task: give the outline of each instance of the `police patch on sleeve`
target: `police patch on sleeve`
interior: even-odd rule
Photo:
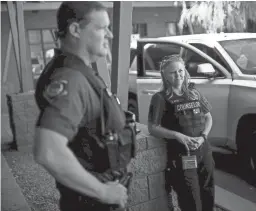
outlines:
[[[57,80],[52,82],[46,87],[46,88],[44,92],[44,96],[51,99],[54,98],[58,96],[63,96],[68,94],[67,87],[68,81],[64,80]]]

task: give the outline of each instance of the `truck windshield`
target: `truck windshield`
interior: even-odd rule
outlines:
[[[256,75],[256,61],[255,57],[256,53],[256,38],[253,38],[249,39],[243,39],[233,40],[219,41],[220,45],[224,48],[233,60],[244,74],[255,75]]]

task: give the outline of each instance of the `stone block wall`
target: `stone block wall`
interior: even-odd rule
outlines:
[[[34,134],[35,124],[39,114],[39,110],[36,104],[34,97],[34,92],[32,91],[30,92],[15,94],[13,94],[7,95],[7,101],[9,113],[10,122],[10,126],[12,131],[13,139],[13,143],[18,146],[16,147],[31,145],[33,140]]]
[[[159,210],[164,211],[168,211],[167,200],[165,189],[165,183],[164,170],[166,166],[166,148],[164,142],[149,135],[147,129],[145,125],[140,125],[139,123],[138,127],[143,131],[137,136],[136,149],[137,154],[134,160],[131,161],[129,168],[134,174],[134,178],[132,182],[131,187],[129,199],[129,210],[132,211],[157,211]]]

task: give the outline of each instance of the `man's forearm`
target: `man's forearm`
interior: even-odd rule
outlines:
[[[50,159],[49,157],[46,162],[41,163],[57,181],[70,188],[80,193],[94,198],[101,199],[104,190],[104,184],[99,181],[98,179],[83,168],[74,155],[68,148],[64,149],[57,150],[59,152],[54,151],[55,154],[52,155]]]

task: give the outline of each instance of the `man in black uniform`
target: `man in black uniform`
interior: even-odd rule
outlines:
[[[98,74],[91,67],[91,63],[96,61],[100,57],[106,56],[108,49],[108,42],[113,36],[108,27],[110,22],[106,9],[100,2],[65,2],[61,4],[57,14],[58,34],[61,45],[54,57],[45,68],[38,82],[35,97],[41,112],[36,127],[34,154],[35,160],[40,164],[56,179],[57,187],[60,192],[60,207],[61,211],[98,210],[109,210],[111,205],[117,205],[123,209],[126,205],[128,196],[123,177],[128,175],[125,168],[132,156],[133,143],[131,141],[134,133],[125,131],[127,121],[125,114]],[[108,135],[102,134],[103,126]],[[102,116],[106,117],[106,121],[102,120]]]

